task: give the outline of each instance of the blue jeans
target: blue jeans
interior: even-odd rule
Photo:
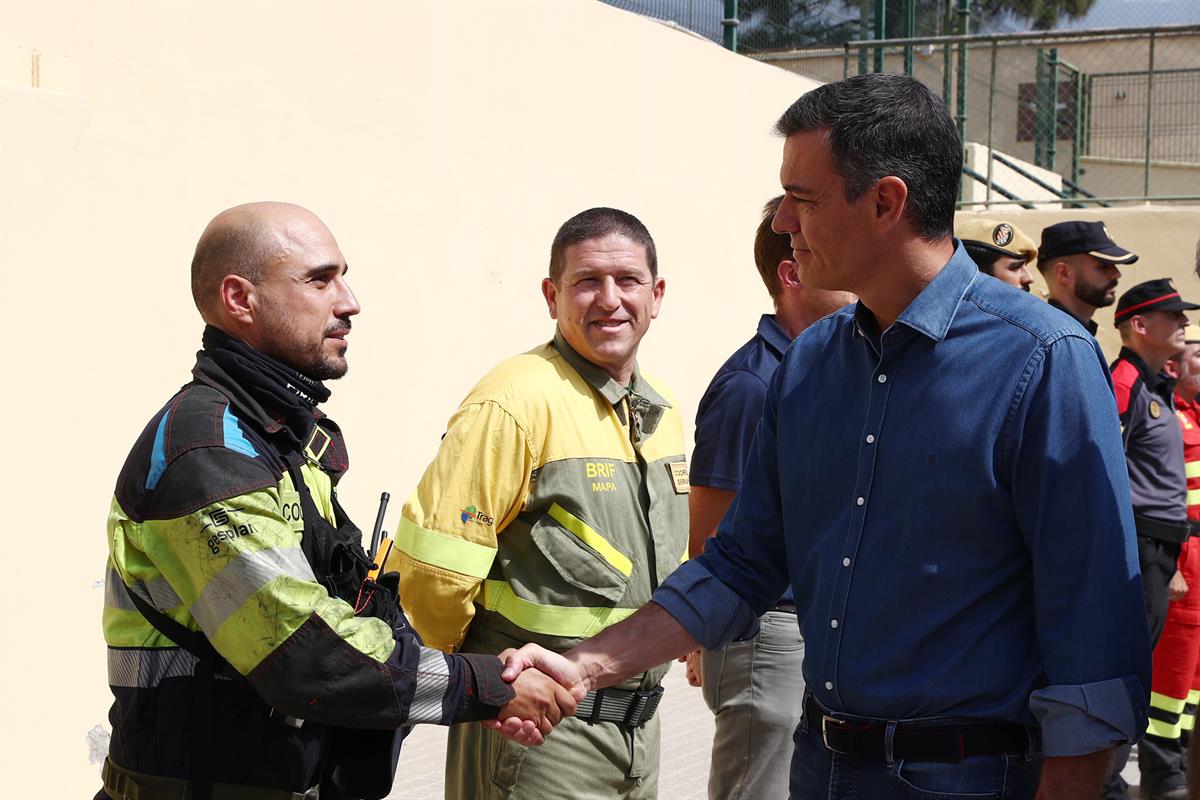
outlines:
[[[894,759],[874,760],[850,757],[827,750],[821,740],[820,719],[809,720],[806,714],[796,731],[790,779],[790,800],[1031,800],[1035,794],[1040,776],[1041,758],[1039,753],[1007,754],[971,757],[959,763],[909,762]]]

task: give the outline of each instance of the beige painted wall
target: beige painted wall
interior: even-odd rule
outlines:
[[[775,118],[810,82],[597,3],[428,3],[403,4],[119,4],[9,3],[0,5],[0,247],[9,268],[9,409],[3,477],[10,526],[7,573],[0,582],[0,684],[9,689],[0,744],[7,767],[0,797],[76,798],[96,789],[97,766],[89,763],[87,732],[105,721],[108,699],[99,623],[104,555],[103,521],[117,469],[144,422],[186,377],[201,329],[188,298],[187,265],[196,236],[215,210],[250,199],[287,199],[310,206],[330,224],[354,268],[350,278],[365,308],[351,339],[352,375],[336,388],[329,410],[346,430],[356,462],[343,491],[360,524],[369,524],[381,488],[402,499],[433,454],[447,417],[472,381],[495,360],[548,338],[551,327],[538,291],[551,236],[562,219],[591,204],[613,204],[641,215],[658,238],[668,296],[643,350],[644,362],[676,387],[688,420],[711,373],[750,333],[766,302],[749,259],[758,207],[776,190],[780,143],[768,133]],[[1183,229],[1200,229],[1200,211],[1162,218],[1131,212],[1109,227],[1142,249],[1178,242],[1169,252],[1182,266]],[[35,50],[41,88],[31,88]]]
[[[351,375],[336,388],[328,410],[346,429],[354,460],[344,494],[360,525],[370,525],[380,489],[402,500],[434,453],[446,420],[469,386],[492,362],[550,338],[552,327],[539,292],[552,234],[565,218],[589,205],[616,205],[640,215],[657,238],[668,287],[661,317],[646,342],[643,362],[675,387],[690,418],[711,373],[751,332],[767,301],[750,260],[758,209],[776,191],[780,142],[769,133],[774,120],[811,82],[599,3],[379,3],[0,4],[0,249],[12,271],[8,307],[10,393],[3,480],[11,525],[0,609],[0,684],[8,689],[0,745],[6,767],[0,797],[77,798],[97,789],[98,766],[89,764],[86,733],[105,721],[109,700],[100,632],[105,516],[119,464],[146,420],[186,378],[201,328],[188,294],[187,266],[195,239],[213,212],[241,201],[270,198],[304,203],[329,222],[352,266],[350,279],[364,307],[351,338]],[[30,88],[34,51],[38,53],[40,88]]]

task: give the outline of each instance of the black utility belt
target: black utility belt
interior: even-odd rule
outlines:
[[[974,756],[1006,754],[1023,754],[1030,749],[1031,730],[1023,725],[997,723],[991,724],[929,727],[898,723],[892,735],[892,759],[919,762],[957,763]],[[851,757],[882,762],[887,761],[885,742],[889,723],[882,721],[863,722],[837,719],[826,714],[810,696],[806,709],[809,725],[819,724],[822,740],[828,750]]]
[[[599,722],[610,722],[631,730],[642,726],[653,717],[660,703],[665,690],[661,685],[651,689],[631,691],[611,688],[589,692],[576,708],[575,717],[591,724]]]
[[[197,796],[197,783],[188,780],[146,775],[125,769],[106,758],[102,770],[102,778],[107,796],[127,800],[187,800]],[[207,784],[212,800],[316,800],[319,790],[315,787],[303,793],[294,793],[286,790],[220,783]]]
[[[796,614],[796,606],[794,601],[780,601],[768,611],[772,611],[785,613]]]
[[[1135,514],[1135,530],[1138,535],[1174,543],[1181,543],[1187,540],[1190,535],[1200,534],[1194,523],[1189,522],[1175,523],[1159,520]]]

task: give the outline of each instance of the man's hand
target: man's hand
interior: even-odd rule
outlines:
[[[1035,800],[1094,800],[1099,794],[1110,764],[1114,748],[1110,747],[1099,752],[1081,756],[1065,757],[1047,757],[1043,762],[1041,777]]]
[[[511,648],[500,654],[506,665],[501,677],[514,685],[518,696],[502,708],[497,719],[481,722],[484,726],[524,745],[539,745],[564,716],[573,715],[578,701],[582,700],[586,693],[581,684],[576,668],[562,656],[535,645],[527,645],[519,651]]]
[[[500,653],[500,658],[506,663],[501,677],[506,681],[513,682],[526,669],[534,668],[555,680],[571,693],[577,703],[586,696],[586,690],[582,685],[580,675],[575,665],[562,655],[532,643],[525,645],[519,649],[508,649]]]
[[[696,649],[677,659],[680,663],[686,663],[686,677],[689,684],[694,687],[701,687],[703,684],[703,679],[701,667],[701,650]]]
[[[1189,589],[1188,585],[1181,572],[1177,569],[1171,578],[1168,586],[1169,596],[1169,601],[1174,602],[1182,599]]]

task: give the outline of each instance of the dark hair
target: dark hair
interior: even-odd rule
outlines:
[[[906,216],[924,239],[935,241],[951,235],[963,160],[963,145],[956,128],[942,101],[921,83],[904,74],[869,73],[820,86],[801,96],[779,119],[774,129],[781,135],[827,129],[829,150],[834,170],[844,180],[846,201],[853,202],[885,176],[899,177],[908,188]]]
[[[788,234],[778,234],[772,230],[773,219],[783,199],[781,195],[768,201],[763,208],[761,221],[756,232],[754,247],[755,265],[772,299],[777,302],[782,292],[778,271],[779,262],[794,258]]]
[[[1004,255],[992,249],[964,242],[964,247],[967,253],[977,266],[982,273],[995,277],[995,268],[996,262]]]
[[[564,222],[558,230],[552,243],[549,268],[549,278],[557,285],[566,266],[565,254],[568,247],[583,242],[605,237],[611,234],[619,234],[644,247],[651,276],[657,279],[657,259],[655,246],[652,237],[643,223],[633,215],[621,210],[607,207],[597,207],[583,211]]]

